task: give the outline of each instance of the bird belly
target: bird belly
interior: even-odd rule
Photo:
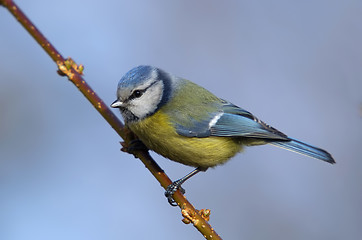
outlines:
[[[206,168],[215,166],[224,163],[229,159],[242,150],[242,145],[239,138],[223,137],[204,137],[206,138],[188,137],[182,136],[178,134],[166,114],[159,110],[158,112],[140,121],[128,124],[128,126],[148,148],[165,157],[171,160],[187,165]]]

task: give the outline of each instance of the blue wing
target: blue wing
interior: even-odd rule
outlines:
[[[292,151],[314,158],[329,162],[334,163],[332,156],[327,152],[322,149],[312,146],[291,138],[274,128],[264,123],[249,112],[226,101],[222,100],[222,103],[216,111],[208,115],[208,117],[202,120],[194,120],[191,117],[187,127],[181,123],[176,124],[177,133],[183,136],[190,137],[202,137],[215,136],[226,137],[247,138],[253,141],[253,139],[267,143]]]
[[[219,119],[211,127],[210,125],[211,136],[218,136],[239,137],[243,137],[263,139],[276,140],[288,140],[287,136],[274,128],[271,127],[258,119],[249,112],[230,103],[225,102],[222,106],[223,113],[221,114]]]
[[[207,137],[211,136],[234,137],[243,137],[263,139],[274,140],[289,140],[289,138],[284,134],[259,120],[249,112],[230,103],[222,100],[219,106],[217,106],[216,111],[212,112],[202,119],[197,120],[190,115],[187,119],[187,123],[184,121],[175,123],[177,133],[183,136],[192,137]]]

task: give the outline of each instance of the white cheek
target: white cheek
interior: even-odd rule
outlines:
[[[158,82],[148,89],[147,90],[140,98],[136,98],[131,101],[128,108],[134,115],[141,119],[150,114],[154,113],[156,109],[162,98],[163,92],[163,84],[162,82]]]

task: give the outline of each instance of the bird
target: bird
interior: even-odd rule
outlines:
[[[269,144],[333,164],[335,161],[330,153],[326,151],[290,137],[260,120],[248,111],[214,95],[209,91],[193,82],[171,74],[159,68],[147,65],[140,65],[127,72],[118,83],[117,92],[117,98],[110,106],[119,109],[126,125],[147,148],[169,159],[182,164],[195,167],[193,171],[167,187],[165,194],[170,204],[176,206],[172,196],[179,189],[184,191],[181,185],[187,180],[196,174],[207,169],[223,164],[243,150],[245,146],[252,146]]]

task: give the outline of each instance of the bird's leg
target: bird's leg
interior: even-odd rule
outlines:
[[[175,181],[167,187],[166,192],[165,190],[165,195],[167,198],[169,203],[173,206],[177,206],[177,205],[172,197],[175,192],[179,189],[184,195],[185,191],[181,186],[184,182],[201,171],[206,171],[207,169],[199,167],[198,167],[185,176],[180,179]]]

